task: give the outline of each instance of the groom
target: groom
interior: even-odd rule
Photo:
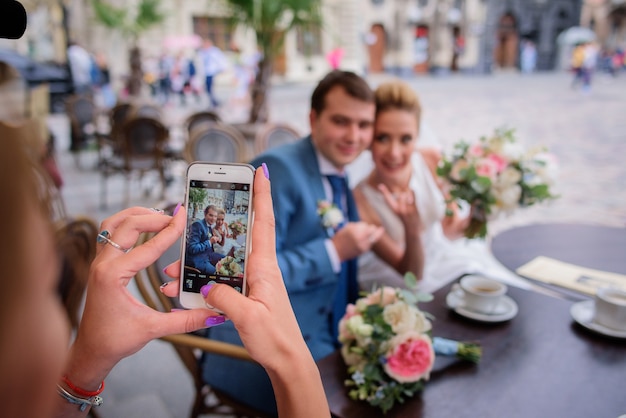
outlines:
[[[215,266],[220,259],[225,256],[219,254],[214,251],[213,244],[220,241],[220,238],[213,234],[212,228],[217,219],[217,208],[213,205],[208,205],[204,211],[204,219],[197,220],[191,226],[187,247],[188,259],[191,266],[201,271],[202,273],[210,275],[215,274],[216,270]]]
[[[292,305],[307,344],[315,359],[320,359],[337,349],[337,325],[345,310],[346,305],[357,298],[356,269],[356,257],[370,249],[383,233],[381,228],[358,221],[358,215],[351,192],[346,183],[344,168],[368,148],[372,138],[375,113],[374,95],[367,82],[354,73],[334,70],[321,80],[312,94],[309,118],[311,134],[294,143],[270,149],[250,163],[256,167],[265,162],[269,168],[276,225],[276,241],[278,261]],[[207,383],[256,408],[275,413],[275,407],[269,381],[262,368],[239,361],[212,360],[205,356],[203,377]],[[342,210],[344,220],[330,229],[325,226],[318,212],[320,204],[331,204]],[[221,326],[210,330],[210,338],[241,344],[233,327]]]

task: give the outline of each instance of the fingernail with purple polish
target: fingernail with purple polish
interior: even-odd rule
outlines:
[[[270,178],[269,170],[266,164],[267,163],[262,163],[262,166],[265,177],[268,179]]]
[[[223,316],[210,316],[212,317],[208,317],[205,321],[205,325],[208,327],[219,325],[225,322],[225,317]]]
[[[178,212],[180,208],[182,205],[182,203],[178,203],[173,212],[173,216],[175,216]]]
[[[213,285],[212,284],[208,284],[206,285],[201,287],[200,292],[203,297],[205,297],[207,296],[209,291]]]
[[[166,269],[167,271],[168,266],[167,266],[163,268],[162,271],[163,273],[167,275]]]

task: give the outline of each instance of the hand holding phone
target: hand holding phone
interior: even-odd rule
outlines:
[[[229,285],[242,294],[246,295],[246,275],[245,262],[250,250],[251,239],[252,207],[254,170],[252,166],[245,164],[195,162],[188,167],[185,200],[184,204],[187,209],[187,221],[182,242],[181,254],[180,299],[181,305],[186,308],[198,308],[209,307],[200,294],[200,288],[209,283],[221,283]],[[225,239],[219,231],[220,229],[228,231],[231,237]]]

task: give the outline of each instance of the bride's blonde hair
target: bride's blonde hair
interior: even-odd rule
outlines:
[[[385,82],[378,86],[375,92],[376,115],[382,112],[390,110],[402,110],[414,113],[419,126],[422,111],[420,102],[418,97],[409,84],[400,80],[394,80]]]

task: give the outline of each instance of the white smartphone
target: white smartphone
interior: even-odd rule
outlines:
[[[180,303],[185,308],[214,308],[207,305],[200,292],[201,287],[209,283],[221,283],[229,285],[242,294],[246,295],[246,260],[251,248],[251,228],[253,220],[253,212],[252,208],[254,168],[247,164],[194,162],[187,169],[187,180],[184,204],[187,210],[187,222],[181,246]]]

